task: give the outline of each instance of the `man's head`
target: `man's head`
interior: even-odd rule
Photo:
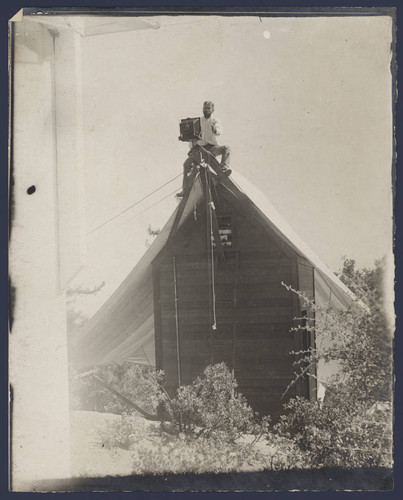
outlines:
[[[205,101],[203,104],[203,113],[205,118],[209,118],[214,111],[214,103],[210,101]]]

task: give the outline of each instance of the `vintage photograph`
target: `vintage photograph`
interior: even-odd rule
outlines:
[[[9,23],[10,55],[10,471],[9,488],[14,491],[80,491],[84,490],[149,491],[391,490],[393,486],[393,370],[394,303],[393,206],[394,196],[395,10],[255,13],[217,12],[212,14],[64,9],[55,10],[23,9]]]

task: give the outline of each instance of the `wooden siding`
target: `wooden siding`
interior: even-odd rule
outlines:
[[[304,258],[298,257],[298,267],[299,291],[303,292],[310,300],[314,300],[315,295],[314,286],[314,270],[312,264]],[[308,397],[312,400],[316,399],[317,386],[316,381],[316,369],[312,369],[309,376],[304,380],[304,396]],[[313,332],[308,332],[303,329],[300,333],[301,350],[305,350],[315,346],[315,336]],[[314,320],[314,311],[300,298],[300,310],[305,312],[307,319],[307,321]]]
[[[277,243],[276,239],[263,232],[236,210],[221,196],[219,214],[231,215],[233,234],[233,244],[231,249],[226,251],[226,260],[221,262],[214,258],[217,330],[212,330],[211,268],[207,254],[207,223],[204,208],[199,206],[196,213],[198,219],[191,218],[176,234],[168,251],[159,260],[154,269],[154,287],[158,287],[158,291],[154,291],[154,299],[159,302],[154,312],[160,316],[156,322],[156,350],[157,368],[165,369],[168,391],[174,393],[178,382],[173,256],[175,255],[178,302],[180,349],[181,356],[180,365],[182,383],[189,384],[200,374],[208,364],[224,361],[234,373],[241,391],[256,411],[278,417],[284,402],[280,397],[294,376],[293,357],[290,353],[295,347],[295,336],[289,331],[293,324],[295,306],[293,296],[280,282],[293,284],[295,279],[293,268],[296,264]],[[295,395],[294,389],[288,393],[288,397]]]

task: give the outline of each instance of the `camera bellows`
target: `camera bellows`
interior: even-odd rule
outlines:
[[[179,139],[182,141],[190,141],[197,140],[201,138],[201,129],[200,118],[187,118],[181,120],[180,125],[180,134]]]

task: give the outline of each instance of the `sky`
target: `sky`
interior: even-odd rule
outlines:
[[[375,260],[393,251],[391,175],[393,130],[392,125],[392,81],[390,72],[392,24],[389,17],[276,18],[201,16],[160,16],[151,20],[159,25],[158,29],[120,32],[81,38],[87,250],[85,267],[74,281],[84,286],[105,281],[106,285],[97,302],[104,300],[121,282],[146,250],[147,226],[161,228],[177,205],[173,192],[181,186],[180,177],[131,209],[126,209],[163,184],[181,173],[188,146],[178,140],[180,119],[200,116],[203,100],[215,102],[215,116],[221,120],[224,130],[219,143],[231,146],[233,168],[261,190],[293,229],[332,270],[339,270],[343,254],[355,259],[359,267],[371,266]]]

